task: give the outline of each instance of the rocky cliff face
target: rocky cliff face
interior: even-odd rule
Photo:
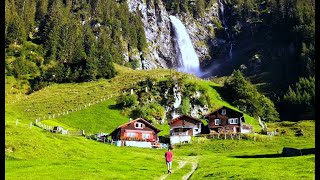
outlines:
[[[161,0],[156,2],[153,0],[129,0],[127,1],[130,12],[138,11],[141,17],[142,23],[143,21],[147,41],[149,49],[141,59],[143,69],[165,68],[169,68],[175,66],[175,51],[171,39],[171,28],[169,16]]]
[[[128,6],[130,11],[133,12],[139,11],[145,30],[146,37],[148,44],[148,51],[140,54],[129,52],[125,56],[129,58],[132,56],[141,60],[142,64],[141,68],[145,69],[164,68],[172,68],[177,66],[177,58],[172,38],[171,27],[169,16],[170,15],[166,10],[162,0],[127,0]],[[209,53],[209,45],[214,34],[214,29],[216,29],[215,21],[219,21],[218,14],[218,3],[206,10],[204,17],[195,19],[192,16],[185,13],[177,14],[176,15],[185,25],[191,40],[202,65],[205,60],[210,61],[211,57]]]
[[[204,17],[200,18],[195,18],[185,13],[182,13],[178,15],[175,15],[179,17],[179,18],[184,24],[185,25],[188,32],[193,45],[199,58],[200,64],[202,64],[203,66],[204,61],[208,60],[212,60],[210,55],[209,50],[211,43],[211,41],[214,37],[214,29],[216,29],[217,28],[214,22],[220,21],[218,12],[219,12],[218,4],[217,3],[205,11]]]

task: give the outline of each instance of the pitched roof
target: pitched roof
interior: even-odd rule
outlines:
[[[151,124],[147,121],[141,118],[137,118],[137,119],[131,121],[127,123],[123,124],[119,126],[112,132],[110,134],[114,133],[116,130],[130,124],[138,121],[141,121],[152,129],[157,132],[157,133],[161,131],[161,130],[157,128]]]
[[[191,120],[197,121],[201,123],[202,123],[202,121],[193,117],[186,115],[181,115],[175,118],[170,121],[169,121],[168,125],[169,124],[172,122],[173,122],[178,119],[188,120],[193,119]]]
[[[243,113],[237,110],[224,106],[221,106],[217,108],[213,111],[212,112],[205,115],[203,116],[206,117],[207,117],[214,113],[223,108],[229,109],[233,111],[237,112],[241,114],[243,114]]]

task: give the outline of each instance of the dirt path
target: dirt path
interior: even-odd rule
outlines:
[[[192,169],[189,173],[182,177],[182,180],[188,180],[197,168],[198,164],[198,163],[197,159],[191,158],[193,159],[189,158],[185,160],[182,160],[178,161],[179,166],[178,167],[177,169],[172,170],[172,174],[173,173],[178,170],[184,167],[187,163],[191,163],[192,165]],[[166,174],[166,175],[161,176],[160,180],[162,180],[166,179],[169,175],[170,174]]]
[[[178,162],[179,165],[177,169],[173,170],[172,169],[172,173],[173,173],[178,170],[185,166],[185,164],[188,162],[184,161],[181,160],[179,161]],[[163,180],[167,178],[169,174],[165,174],[167,175],[163,175],[160,179],[161,180]]]
[[[182,180],[188,180],[190,178],[197,168],[198,164],[198,162],[191,162],[192,164],[192,169],[187,175],[183,176]]]

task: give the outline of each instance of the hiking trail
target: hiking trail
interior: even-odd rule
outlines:
[[[188,158],[184,160],[178,160],[178,162],[179,166],[177,168],[172,170],[172,173],[174,173],[174,172],[179,170],[184,167],[187,163],[191,163],[192,165],[192,170],[182,177],[182,180],[188,180],[192,175],[194,173],[198,166],[198,162],[197,158]],[[167,178],[170,174],[166,174],[162,176],[161,175],[160,180],[163,180]]]

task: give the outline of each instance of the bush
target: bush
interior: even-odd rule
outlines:
[[[125,108],[138,105],[139,104],[138,100],[138,96],[136,94],[128,95],[125,94],[125,95],[120,96],[117,101],[117,105],[121,108]]]
[[[258,92],[257,88],[248,81],[247,81],[239,70],[236,70],[226,81],[224,87],[221,89],[223,90],[221,94],[225,97],[226,100],[232,102],[233,106],[238,106],[240,110],[245,112],[254,117],[258,117],[258,116],[262,117],[266,121],[275,121],[279,119],[279,115],[275,108],[274,103],[270,99],[263,95]]]

